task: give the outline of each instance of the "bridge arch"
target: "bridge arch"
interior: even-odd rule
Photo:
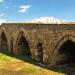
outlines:
[[[54,52],[55,52],[58,51],[61,45],[68,40],[72,40],[71,41],[75,42],[75,36],[71,35],[66,35],[60,39],[57,43],[56,48],[55,46]],[[56,50],[57,51],[55,51],[55,50]]]
[[[1,31],[1,36],[0,34],[1,37],[0,42],[1,40],[0,49],[3,53],[4,52],[8,52],[9,50],[9,45],[6,33],[5,28],[2,28]]]
[[[22,55],[27,57],[31,57],[31,53],[29,43],[26,36],[25,35],[25,34],[22,30],[21,33],[20,31],[16,40],[16,44],[18,55]]]
[[[56,61],[55,62],[62,64],[64,64],[75,63],[75,53],[74,55],[75,51],[75,36],[69,35],[65,35],[58,43],[55,48],[53,55],[54,56],[55,56]],[[57,58],[56,59],[56,57],[57,57]]]

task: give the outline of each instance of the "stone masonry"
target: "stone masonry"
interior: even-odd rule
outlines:
[[[53,64],[51,63],[55,64],[57,60],[57,58],[59,58],[60,57],[58,52],[60,47],[65,41],[70,40],[74,42],[75,42],[75,24],[70,24],[72,23],[68,24],[67,23],[63,24],[44,24],[28,23],[3,23],[0,27],[0,50],[2,51],[3,49],[10,53],[13,53],[15,55],[20,55],[22,54],[22,50],[20,50],[18,49],[19,43],[19,39],[21,43],[22,40],[20,40],[22,36],[23,37],[24,37],[27,43],[27,46],[25,47],[29,47],[31,55],[31,58],[36,60],[38,61],[42,61],[48,64]],[[2,43],[3,41],[4,39],[4,43]]]

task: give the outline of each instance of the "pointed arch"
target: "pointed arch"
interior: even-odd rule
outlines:
[[[56,62],[57,63],[61,63],[59,64],[63,63],[61,64],[65,63],[63,64],[67,63],[65,64],[75,63],[75,53],[74,55],[75,51],[75,37],[71,35],[67,35],[63,37],[58,43],[55,48],[54,52],[53,53],[53,57],[56,57],[52,59],[56,59],[55,63]]]
[[[1,44],[0,48],[2,52],[8,52],[9,46],[8,45],[8,41],[5,33],[2,31],[1,36]]]
[[[16,42],[17,50],[19,54],[17,55],[23,55],[27,57],[31,57],[31,54],[29,44],[27,40],[23,31],[21,31],[18,36]]]
[[[75,42],[75,36],[70,35],[66,35],[60,39],[57,43],[57,44],[54,49],[53,54],[58,51],[60,47],[65,41],[70,40],[74,42]]]

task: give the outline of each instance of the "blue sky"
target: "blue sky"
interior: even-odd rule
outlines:
[[[22,22],[27,21],[40,17],[45,16],[50,17],[54,17],[59,19],[63,19],[67,21],[75,21],[75,0],[0,0],[0,20],[6,20],[10,22]]]

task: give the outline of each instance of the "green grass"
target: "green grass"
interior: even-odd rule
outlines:
[[[5,64],[10,62],[11,61],[11,57],[8,56],[0,53],[0,64]]]
[[[28,73],[34,73],[36,71],[34,67],[28,67],[24,68],[26,67],[22,68],[21,67],[20,71]]]
[[[6,55],[0,53],[0,59],[7,60],[5,61],[10,61],[10,57]]]

